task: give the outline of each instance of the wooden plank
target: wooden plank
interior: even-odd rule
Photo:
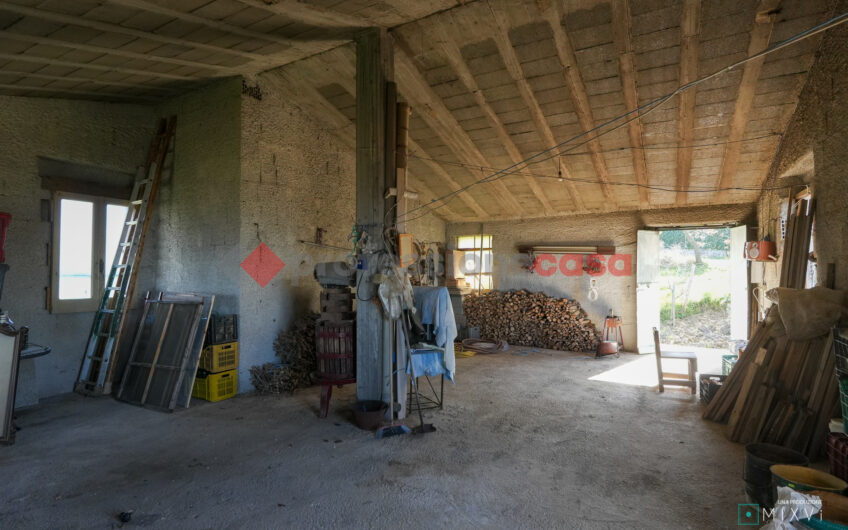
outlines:
[[[437,94],[427,82],[416,63],[409,49],[405,47],[402,40],[398,40],[396,48],[395,66],[399,86],[405,97],[412,103],[414,111],[435,131],[463,163],[483,168],[492,166],[486,159]],[[523,213],[522,207],[504,183],[502,178],[497,178],[486,184],[487,188],[499,201],[499,207],[510,213],[519,214]]]
[[[201,79],[200,77],[158,72],[147,70],[140,70],[118,66],[109,66],[92,63],[85,63],[60,59],[39,57],[32,55],[0,53],[0,60],[13,61],[20,61],[53,66],[60,66],[71,67],[77,69],[87,69],[105,72],[116,72],[153,78],[169,79],[183,81],[197,81]],[[25,86],[16,88],[29,89],[34,87]],[[133,97],[140,99],[138,95]],[[127,95],[121,95],[125,97],[130,97]],[[44,89],[49,89],[49,87],[44,87]],[[56,89],[57,92],[62,89]]]
[[[688,190],[690,183],[692,164],[692,146],[694,135],[694,120],[696,96],[696,88],[694,87],[679,94],[678,142],[677,157],[677,187],[676,204],[685,205],[688,200]],[[699,31],[701,4],[701,0],[685,0],[682,9],[679,81],[680,85],[688,84],[697,79],[698,75]]]
[[[619,73],[621,80],[624,99],[627,112],[635,112],[639,105],[631,38],[630,0],[611,0],[613,35],[619,58]],[[635,119],[628,124],[628,130],[633,161],[634,171],[638,188],[640,207],[644,209],[650,206],[647,186],[649,185],[646,160],[642,138],[643,133],[641,119]]]
[[[264,10],[310,26],[333,28],[361,28],[379,25],[370,20],[357,15],[350,15],[298,0],[235,0],[239,3]]]
[[[144,31],[116,24],[102,22],[89,18],[68,15],[39,8],[35,8],[14,4],[4,0],[0,0],[0,10],[38,19],[122,35],[127,35],[156,42],[182,47],[187,47],[219,54],[243,57],[263,66],[260,70],[284,64],[282,59],[232,48],[227,48],[185,39],[171,37],[162,34]]]
[[[496,30],[494,41],[508,73],[515,84],[522,99],[528,109],[532,120],[545,148],[554,150],[549,154],[558,153],[557,142],[543,112],[529,83],[525,78],[522,68],[508,35],[508,25],[503,21],[500,10],[494,8],[489,3],[489,11],[492,15],[494,23],[490,26],[484,26],[486,33],[474,29],[482,27],[478,21],[464,21],[460,29],[462,33],[477,33],[480,40],[491,38],[490,30]],[[566,164],[559,160],[563,173],[565,186],[577,212],[586,212],[586,207],[573,180],[574,178]],[[557,171],[561,170],[559,165]]]
[[[757,84],[764,63],[765,57],[761,57],[754,60],[748,61],[743,67],[742,79],[737,96],[727,145],[724,150],[724,155],[717,187],[721,190],[716,193],[714,202],[719,203],[727,199],[728,191],[722,189],[733,186],[741,154],[742,142],[749,119]],[[780,6],[780,0],[760,0],[757,10],[757,14],[751,30],[747,56],[751,56],[767,48],[768,46],[776,16],[775,11]]]
[[[488,120],[514,165],[520,165],[524,157],[514,143],[501,120],[486,99],[484,94],[477,84],[475,78],[462,57],[459,47],[451,36],[458,33],[449,12],[441,17],[441,24],[437,21],[431,24],[440,45],[441,51],[451,68],[457,75],[460,81],[473,96],[477,105]],[[541,186],[535,177],[526,173],[521,174],[534,195],[541,205],[544,212],[549,215],[554,213],[553,207]]]
[[[243,70],[235,68],[195,61],[157,55],[150,53],[139,53],[123,50],[119,47],[106,47],[63,40],[55,38],[24,34],[0,29],[0,37],[8,39],[46,46],[55,46],[101,54],[141,60],[149,62],[156,62],[203,69],[215,72],[222,77],[227,76],[240,75]]]

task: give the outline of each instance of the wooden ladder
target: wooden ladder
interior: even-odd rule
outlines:
[[[107,395],[111,393],[116,353],[126,328],[126,318],[133,295],[146,235],[163,171],[172,145],[176,123],[176,116],[166,120],[160,120],[156,134],[152,140],[145,166],[139,169],[139,174],[134,184],[125,221],[99,308],[95,314],[75,389],[79,393],[87,395]]]

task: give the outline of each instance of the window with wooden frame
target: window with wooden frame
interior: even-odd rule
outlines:
[[[103,295],[108,276],[122,232],[128,207],[128,201],[118,199],[63,192],[55,192],[53,196],[53,232],[51,252],[51,313],[59,313],[95,311]]]
[[[489,290],[493,288],[493,280],[492,276],[493,270],[492,235],[471,235],[457,237],[457,249],[465,252],[465,260],[463,268],[466,280],[472,288],[480,290]]]

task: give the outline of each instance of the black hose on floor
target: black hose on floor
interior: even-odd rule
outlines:
[[[502,340],[478,339],[469,338],[462,341],[463,349],[482,354],[491,354],[506,350],[509,346],[507,342]]]

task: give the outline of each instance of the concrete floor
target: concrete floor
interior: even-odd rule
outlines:
[[[317,419],[318,388],[300,391],[293,397],[245,396],[214,404],[197,401],[191,409],[169,414],[142,409],[106,398],[62,397],[18,413],[17,444],[0,448],[0,474],[4,479],[0,502],[0,528],[113,528],[121,525],[115,516],[122,511],[133,511],[131,525],[165,528],[313,528],[338,526],[356,528],[735,528],[738,503],[745,502],[742,479],[743,447],[726,441],[721,426],[700,419],[701,404],[686,392],[674,390],[659,394],[651,387],[603,381],[608,371],[635,372],[629,368],[654,359],[632,355],[596,360],[577,354],[525,351],[523,356],[508,352],[457,359],[457,385],[446,387],[446,409],[427,416],[439,429],[436,433],[379,440],[353,426],[345,406],[353,401],[352,387],[338,392],[328,419]]]

